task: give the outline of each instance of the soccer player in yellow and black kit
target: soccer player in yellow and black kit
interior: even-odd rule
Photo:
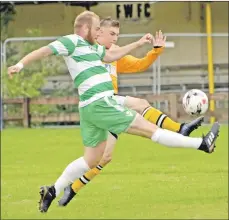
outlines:
[[[156,33],[153,43],[154,48],[148,52],[146,56],[141,59],[128,55],[113,63],[105,64],[106,67],[110,73],[112,79],[114,90],[116,95],[115,98],[118,103],[134,110],[141,114],[144,118],[162,128],[180,133],[187,136],[195,129],[199,127],[203,121],[203,117],[198,118],[189,123],[179,123],[174,121],[159,110],[150,105],[147,100],[126,96],[118,96],[118,83],[117,79],[119,74],[137,73],[145,71],[158,57],[164,51],[165,40],[166,40],[161,31]],[[115,133],[110,132],[105,149],[102,149],[102,154],[98,155],[96,152],[90,159],[90,164],[85,164],[85,160],[80,158],[73,162],[69,168],[69,176],[72,172],[72,180],[73,184],[69,185],[65,190],[64,196],[60,199],[59,204],[61,206],[66,206],[79,190],[101,171],[102,168],[111,161],[114,147],[118,137]],[[100,33],[96,41],[101,45],[103,45],[110,50],[118,46],[115,45],[118,39],[119,33],[119,22],[110,18],[101,20],[100,27]]]

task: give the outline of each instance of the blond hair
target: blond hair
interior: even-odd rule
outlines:
[[[74,28],[76,29],[81,28],[84,24],[88,24],[88,26],[91,26],[92,25],[92,21],[93,17],[96,18],[100,19],[99,18],[99,16],[93,12],[89,11],[85,11],[81,13],[76,17],[74,24]]]
[[[102,19],[100,23],[101,28],[102,27],[106,26],[111,27],[115,27],[119,28],[120,26],[120,24],[118,20],[115,20],[110,17],[105,17],[107,18]]]

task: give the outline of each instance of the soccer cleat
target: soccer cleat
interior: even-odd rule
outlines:
[[[208,135],[203,136],[203,140],[199,148],[197,149],[200,150],[201,150],[207,153],[211,153],[214,152],[214,148],[216,147],[215,144],[216,140],[219,135],[219,132],[220,126],[218,122],[215,122],[212,127],[210,131],[206,134]]]
[[[64,190],[64,194],[62,198],[58,201],[60,207],[61,206],[66,206],[72,199],[76,194],[73,190],[70,184],[69,186],[67,186]]]
[[[50,186],[43,186],[40,188],[40,192],[41,198],[39,202],[39,211],[42,212],[47,212],[49,207],[54,199],[55,199],[56,195],[55,194],[55,190],[54,186],[48,187]]]
[[[188,123],[184,123],[182,124],[179,132],[177,132],[185,136],[189,136],[191,132],[192,132],[200,126],[201,126],[201,125],[204,120],[204,116],[201,116]]]

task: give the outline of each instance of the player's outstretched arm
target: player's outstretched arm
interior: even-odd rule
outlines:
[[[139,40],[135,42],[122,47],[117,47],[113,49],[107,50],[105,56],[104,55],[103,61],[109,63],[118,60],[129,53],[130,52],[135,49],[147,43],[152,43],[152,36],[151,34],[147,34],[144,36]]]
[[[160,55],[163,51],[165,45],[166,39],[161,30],[158,32],[156,32],[155,36],[156,37],[152,36],[153,46],[154,48],[150,51],[149,51],[145,57],[141,58],[137,58],[133,56],[129,55],[125,56],[119,60],[117,62],[117,72],[120,73],[135,73],[144,71],[149,68],[152,64]]]
[[[35,50],[24,57],[15,65],[12,66],[8,68],[8,74],[11,79],[13,76],[13,74],[20,72],[21,69],[25,66],[34,61],[39,60],[52,54],[53,54],[52,50],[47,46],[45,46],[40,48],[36,50]]]
[[[148,69],[155,61],[161,54],[163,52],[164,48],[160,47],[162,48],[155,48],[148,52],[146,56],[142,58],[137,58],[131,55],[124,56],[124,57],[117,61],[117,72],[121,74],[131,73],[135,73],[142,72]]]

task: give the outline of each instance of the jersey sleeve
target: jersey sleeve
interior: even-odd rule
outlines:
[[[135,73],[144,71],[150,67],[150,66],[158,57],[163,51],[163,48],[156,48],[147,53],[147,54],[145,57],[141,58],[140,59],[130,55],[128,55],[124,57],[117,61],[117,72],[120,73]]]
[[[71,55],[74,51],[77,45],[77,39],[74,39],[74,41],[70,38],[65,36],[65,37],[58,38],[57,40],[49,44],[48,46],[52,51],[54,55],[64,56],[68,56]]]
[[[98,54],[101,58],[102,61],[104,57],[106,52],[105,46],[99,45],[98,43],[97,50]]]

